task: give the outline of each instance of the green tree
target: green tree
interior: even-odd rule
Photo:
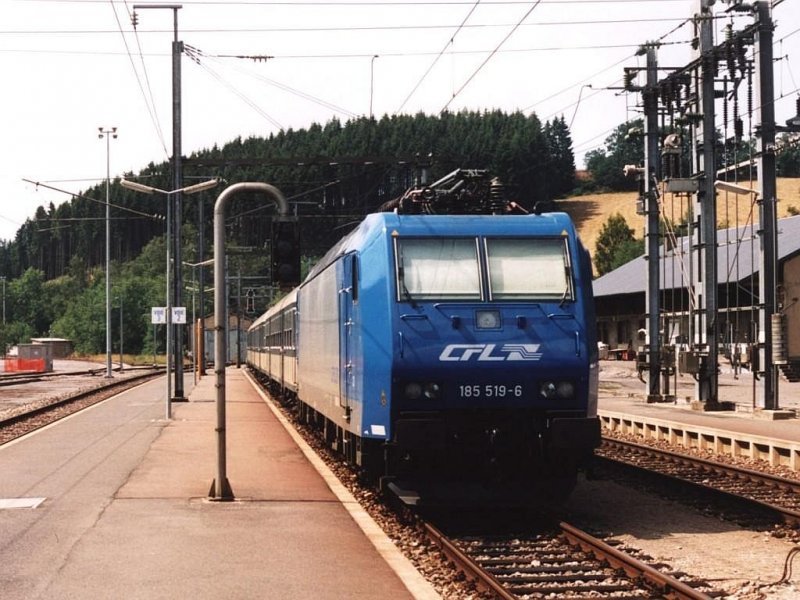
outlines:
[[[640,118],[619,125],[605,141],[605,148],[588,152],[586,156],[586,165],[592,176],[594,186],[599,189],[615,191],[626,191],[638,189],[638,182],[633,178],[626,178],[623,171],[624,166],[628,164],[640,165],[644,159],[643,123]]]
[[[96,353],[105,347],[105,286],[103,277],[97,276],[91,286],[85,289],[73,302],[69,303],[65,311],[52,325],[52,330],[54,335],[72,340],[76,352],[86,354]]]
[[[598,276],[605,274],[641,255],[643,250],[642,241],[636,240],[633,229],[629,227],[623,216],[617,213],[610,217],[604,225],[598,237],[594,257],[594,263]]]
[[[0,323],[0,351],[5,353],[10,346],[22,343],[29,343],[31,338],[36,335],[30,325],[19,321]]]
[[[45,292],[44,283],[44,273],[38,269],[28,268],[22,276],[8,283],[7,300],[7,308],[10,308],[7,315],[12,320],[27,324],[36,335],[47,334],[49,325],[48,310],[48,299]]]
[[[570,132],[563,115],[545,124],[544,134],[550,159],[548,183],[551,198],[560,198],[572,191],[575,183],[575,163]]]

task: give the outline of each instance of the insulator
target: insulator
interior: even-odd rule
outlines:
[[[508,204],[504,193],[504,186],[500,180],[495,177],[490,181],[489,198],[489,208],[491,212],[496,214],[505,211]]]
[[[800,115],[800,96],[799,94],[796,100],[796,115]]]
[[[662,172],[662,178],[667,179],[680,178],[681,139],[679,134],[674,133],[666,136],[663,143],[661,160]]]
[[[753,110],[753,91],[752,70],[748,70],[747,75],[747,105],[748,115],[751,115]]]
[[[664,180],[680,178],[680,154],[666,153],[662,155],[662,165],[661,163],[662,171],[662,176]]]
[[[743,137],[743,120],[740,118],[734,118],[734,134],[737,141],[741,140]]]
[[[780,313],[771,314],[772,349],[772,360],[773,364],[787,364],[787,351],[785,325],[785,316]]]
[[[743,75],[747,72],[748,68],[746,57],[746,50],[744,45],[742,39],[737,37],[734,42],[735,46],[736,54],[738,61],[741,74]]]
[[[733,34],[732,29],[732,25],[728,24],[725,29],[725,36],[726,42],[725,55],[727,67],[729,74],[732,79],[736,77],[736,63],[734,51],[734,47],[732,43],[732,38]]]
[[[632,69],[626,68],[624,71],[624,88],[628,89],[632,87],[633,81],[636,75],[636,71]]]
[[[723,124],[727,129],[729,108],[728,107],[728,80],[725,76],[723,83],[724,96],[723,103]]]

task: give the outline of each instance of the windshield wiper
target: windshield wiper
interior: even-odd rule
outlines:
[[[564,267],[565,271],[565,289],[559,304],[559,308],[563,308],[563,305],[566,301],[571,289],[570,280],[571,282],[571,269],[569,264],[565,263]]]
[[[400,287],[400,290],[405,300],[410,303],[413,308],[417,308],[415,301],[407,287],[405,282],[404,269],[404,264],[402,248],[399,248],[398,257],[398,275]]]
[[[559,303],[559,308],[562,308],[564,303],[566,302],[568,294],[569,294],[570,288],[569,284],[567,284],[561,299]]]

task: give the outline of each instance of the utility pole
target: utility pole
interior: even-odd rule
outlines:
[[[695,195],[694,214],[697,220],[694,224],[693,244],[698,254],[700,269],[694,271],[692,284],[697,291],[698,304],[694,318],[695,325],[693,343],[696,349],[705,349],[705,360],[701,359],[697,376],[696,398],[703,410],[715,410],[719,408],[718,389],[718,289],[716,219],[715,158],[715,101],[714,80],[716,64],[713,41],[713,14],[711,10],[714,0],[698,0],[698,6],[695,16],[695,35],[698,42],[697,56],[699,77],[693,78],[695,89],[697,122],[692,128],[693,171],[698,175],[699,189]]]
[[[181,134],[182,130],[181,115],[181,56],[183,52],[183,42],[178,40],[178,11],[183,6],[178,4],[145,4],[133,6],[134,11],[141,9],[168,9],[173,11],[172,76],[173,154],[172,158],[173,192],[167,199],[172,208],[172,232],[168,226],[167,245],[171,245],[174,264],[171,296],[173,301],[168,303],[169,307],[181,307],[182,299],[181,236],[182,206],[182,179]],[[175,373],[173,402],[182,402],[187,400],[184,394],[183,371],[183,328],[180,324],[174,330],[173,356]],[[167,309],[167,331],[173,331],[172,311]],[[136,24],[136,17],[134,12],[134,21]],[[167,353],[171,352],[168,346]]]
[[[181,6],[173,6],[174,26],[174,37],[172,47],[173,75],[173,189],[177,190],[174,196],[174,255],[175,259],[174,274],[174,306],[182,307],[182,270],[181,253],[182,197],[181,190],[182,186],[181,139],[182,130],[181,113],[181,57],[183,50],[183,42],[178,40],[178,10]],[[174,354],[175,370],[174,402],[180,402],[187,401],[184,391],[183,370],[183,325],[178,325],[175,329],[175,350]]]
[[[705,410],[729,410],[733,403],[719,401],[720,324],[724,321],[731,330],[731,364],[738,365],[739,344],[749,344],[753,386],[753,405],[759,409],[778,412],[778,364],[786,361],[782,309],[777,291],[779,276],[775,170],[776,132],[800,130],[800,116],[787,122],[786,128],[775,124],[772,3],[730,1],[729,11],[752,14],[755,23],[736,32],[728,25],[724,42],[714,47],[712,0],[695,0],[693,58],[687,66],[678,68],[662,81],[655,80],[655,92],[650,97],[652,61],[649,54],[647,87],[631,88],[632,74],[641,68],[626,69],[626,89],[643,91],[647,132],[646,163],[661,167],[666,193],[695,195],[689,215],[690,243],[689,260],[677,257],[685,277],[689,309],[688,331],[691,349],[680,353],[680,368],[696,378],[694,408]],[[758,232],[749,236],[759,241],[758,262],[750,273],[758,278],[758,298],[743,306],[737,296],[727,292],[741,283],[737,264],[726,249],[723,270],[718,274],[719,242],[717,228],[717,190],[749,197],[750,209],[747,217],[754,232],[752,213],[758,210]],[[747,93],[747,110],[755,124],[750,133],[758,145],[751,160],[737,162],[736,154],[718,154],[715,123],[717,98],[723,103],[723,119],[727,129],[729,102],[733,102],[733,148],[744,138],[742,120],[738,117],[739,87]],[[659,289],[651,259],[648,272],[651,390],[654,394],[653,356],[655,297]],[[657,125],[658,106],[664,104],[671,132],[663,141],[660,165],[655,165],[659,155],[652,150],[658,139],[649,137]],[[691,165],[688,173],[683,175],[681,129],[675,130],[687,126],[691,134]],[[727,177],[749,167],[751,183],[757,171],[758,187],[738,185]],[[734,259],[738,261],[739,246],[745,234],[736,202],[735,226],[724,234],[738,236]],[[657,223],[648,209],[648,256],[655,255],[649,235]],[[744,337],[738,333],[745,308],[752,316]],[[721,62],[727,68],[728,74],[720,81],[717,74]],[[752,60],[746,56],[746,46],[753,46]],[[670,309],[682,321],[684,312],[675,313],[674,300]],[[720,287],[725,285],[725,299],[720,299]],[[733,92],[729,94],[728,81],[734,81]],[[648,168],[647,177],[654,177],[654,168]],[[645,200],[652,200],[645,185]],[[754,103],[753,82],[758,90]],[[669,393],[668,379],[662,385]],[[730,279],[736,265],[736,279]]]
[[[661,179],[659,153],[657,69],[656,45],[649,44],[645,46],[647,64],[646,73],[646,84],[642,92],[645,118],[645,150],[644,183],[643,189],[646,214],[646,250],[648,270],[647,302],[648,318],[648,402],[662,401],[660,381],[661,369],[660,352],[661,348],[660,325],[660,299],[659,214],[657,181]]]
[[[759,223],[761,227],[759,277],[760,301],[763,307],[759,314],[759,332],[763,339],[761,357],[763,392],[761,408],[768,410],[779,410],[778,377],[774,354],[775,342],[773,328],[773,316],[780,317],[776,301],[777,230],[775,144],[776,127],[774,112],[773,45],[773,26],[770,3],[758,2],[753,5],[756,19],[757,31],[755,38],[755,54],[759,60],[755,70],[760,107],[757,113],[757,167],[759,187]]]

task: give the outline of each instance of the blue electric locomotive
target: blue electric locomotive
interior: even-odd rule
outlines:
[[[560,212],[541,215],[411,215],[389,212],[372,214],[325,255],[302,284],[258,319],[248,333],[248,362],[282,392],[296,396],[303,420],[320,429],[329,443],[354,464],[398,487],[434,495],[444,482],[451,490],[477,487],[562,492],[571,489],[579,465],[599,443],[599,424],[596,414],[598,370],[590,260],[568,216]]]

